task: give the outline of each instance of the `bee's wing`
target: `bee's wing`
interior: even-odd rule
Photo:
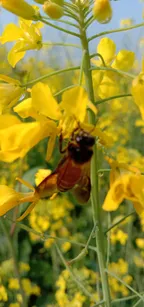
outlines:
[[[57,181],[57,177],[58,179],[59,172],[62,166],[64,165],[65,161],[67,161],[67,157],[64,157],[59,163],[57,167],[54,172],[53,172],[49,175],[36,187],[36,191],[39,193],[40,197],[40,198],[44,198],[51,197],[53,194],[58,192]]]
[[[82,175],[79,181],[74,187],[71,192],[77,200],[78,202],[82,204],[87,202],[89,200],[90,196],[91,189],[90,174],[90,163],[88,163],[84,168],[82,174]]]

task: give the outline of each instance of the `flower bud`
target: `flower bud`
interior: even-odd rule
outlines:
[[[34,8],[26,2],[23,0],[1,0],[1,4],[3,8],[11,12],[16,15],[28,20],[35,20],[36,18],[36,12]]]
[[[60,6],[63,6],[64,4],[64,0],[52,0],[50,1]]]
[[[111,5],[109,0],[95,0],[93,10],[93,15],[96,20],[100,23],[107,23],[111,20],[112,16],[112,10]]]
[[[51,18],[53,19],[57,19],[61,18],[64,14],[63,8],[59,5],[55,3],[50,1],[46,1],[43,6],[43,9],[46,14]]]

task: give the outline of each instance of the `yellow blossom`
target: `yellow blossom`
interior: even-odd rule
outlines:
[[[123,27],[128,27],[133,25],[133,19],[129,18],[127,19],[122,19],[120,22],[120,26]]]
[[[61,247],[62,247],[63,252],[66,252],[70,250],[71,248],[71,243],[69,242],[64,242]]]
[[[134,174],[127,173],[120,175],[114,182],[108,192],[103,205],[103,209],[107,211],[112,211],[116,210],[124,199],[128,199],[132,201],[134,206],[137,213],[141,215],[144,211],[144,178],[143,176],[139,174]]]
[[[24,123],[20,122],[15,124],[11,126],[10,127],[8,123],[8,128],[4,127],[6,128],[0,130],[0,160],[7,162],[11,162],[20,157],[22,157],[34,146],[41,140],[51,135],[56,129],[56,124],[52,121],[48,120],[46,121],[38,122]]]
[[[135,58],[135,56],[134,52],[127,50],[120,50],[117,55],[115,59],[112,64],[112,67],[123,71],[127,71],[131,69],[133,66]]]
[[[24,193],[17,192],[11,188],[7,186],[3,185],[0,185],[0,216],[2,216],[3,215],[16,206],[17,206],[24,202],[30,201],[32,202],[37,200],[37,196],[35,193],[35,191],[27,193],[24,194]]]
[[[137,238],[136,241],[137,246],[141,249],[144,249],[144,239],[142,238]]]
[[[62,100],[59,105],[56,100],[53,96],[48,85],[39,82],[32,87],[31,94],[32,98],[27,99],[23,101],[13,109],[22,117],[25,118],[30,116],[42,122],[43,121],[45,125],[49,122],[48,118],[55,120],[59,120],[59,126],[56,130],[56,125],[57,124],[53,123],[53,128],[51,131],[48,147],[47,151],[46,160],[50,159],[55,142],[56,137],[59,133],[61,129],[64,137],[69,137],[77,124],[77,122],[82,122],[85,120],[86,112],[87,108],[91,108],[97,110],[93,104],[92,107],[87,93],[83,87],[79,86],[73,88],[65,91],[62,96]]]
[[[21,17],[25,19],[31,20],[35,20],[36,18],[36,12],[33,7],[26,2],[27,1],[21,0],[1,0],[1,3],[2,7],[16,15]]]
[[[20,272],[28,272],[30,269],[30,267],[28,263],[20,262],[19,265]]]
[[[127,71],[132,68],[134,64],[135,56],[134,52],[127,50],[120,50],[117,55],[116,52],[116,46],[113,40],[109,38],[105,37],[100,40],[100,41],[97,47],[97,53],[101,55],[106,66],[110,66],[113,68],[120,70]],[[96,95],[95,96],[97,100],[99,96],[101,99],[117,95],[120,93],[120,75],[116,74],[115,72],[109,71],[94,71],[93,74],[93,83]],[[100,57],[99,59],[95,60],[96,59],[92,59],[92,63],[97,66],[104,66],[103,62],[102,61]]]
[[[6,302],[8,300],[8,296],[6,290],[6,288],[2,285],[0,285],[0,301],[2,301]]]
[[[0,75],[0,113],[1,115],[2,111],[15,105],[18,100],[19,100],[20,96],[24,93],[24,89],[21,86],[20,82],[17,80],[4,75]]]
[[[19,24],[19,28],[17,25],[13,24],[8,24],[5,28],[1,37],[0,38],[0,42],[3,44],[10,42],[16,41],[16,43],[9,52],[8,55],[8,60],[11,66],[14,68],[18,61],[19,61],[23,58],[27,50],[36,49],[40,49],[42,46],[42,38],[41,34],[40,29],[42,26],[42,22],[32,23],[32,21],[27,21],[21,18],[20,17]]]
[[[17,278],[10,278],[9,281],[9,286],[8,284],[9,289],[13,289],[18,290],[20,286],[19,287],[19,282]]]
[[[143,121],[144,119],[144,103],[143,99],[144,91],[144,72],[142,72],[133,80],[132,85],[132,93],[134,100],[134,101],[138,107],[140,111]]]
[[[11,307],[20,307],[20,304],[16,302],[17,303],[12,303],[8,306]]]
[[[100,23],[107,23],[111,20],[112,16],[112,10],[111,5],[109,0],[96,0],[94,1],[93,14],[94,18]]]

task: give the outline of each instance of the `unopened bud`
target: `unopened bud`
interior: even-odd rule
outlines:
[[[109,0],[95,0],[93,10],[93,15],[96,20],[100,23],[107,23],[111,20],[112,16],[112,10],[111,5]]]
[[[36,12],[34,8],[26,2],[23,0],[1,0],[1,4],[3,8],[11,12],[16,15],[28,20],[33,20],[37,19],[36,16]]]
[[[60,6],[63,6],[64,4],[64,0],[52,0],[50,1]]]
[[[53,19],[57,19],[61,18],[64,14],[63,8],[59,5],[55,3],[50,1],[46,1],[43,6],[43,9],[46,14],[51,18]]]

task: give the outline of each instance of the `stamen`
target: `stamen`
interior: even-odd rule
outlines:
[[[30,183],[26,181],[21,178],[17,177],[16,180],[20,182],[22,184],[29,188],[30,190],[35,191],[35,189]]]

